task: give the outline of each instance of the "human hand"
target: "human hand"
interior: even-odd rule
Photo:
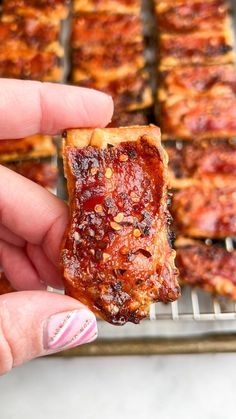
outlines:
[[[41,187],[0,165],[0,265],[11,283],[19,292],[0,296],[0,374],[4,374],[16,366],[33,358],[92,341],[98,336],[95,316],[79,302],[67,296],[46,292],[47,284],[56,288],[62,287],[59,269],[59,255],[60,245],[67,222],[68,209],[65,203]],[[103,127],[110,121],[113,109],[112,99],[105,94],[82,88],[45,83],[0,79],[0,139],[19,138],[37,133],[48,134],[55,134],[66,128],[81,127]]]

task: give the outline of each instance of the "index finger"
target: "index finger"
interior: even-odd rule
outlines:
[[[113,105],[112,98],[104,93],[89,89],[72,86],[37,82],[6,79],[0,79],[0,139],[15,139],[39,133],[44,134],[57,134],[66,128],[87,127],[104,127],[110,122],[113,111]]]

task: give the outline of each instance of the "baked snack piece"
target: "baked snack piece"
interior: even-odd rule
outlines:
[[[54,144],[51,136],[41,135],[33,135],[33,136],[22,138],[24,139],[10,140],[0,140],[0,162],[6,162],[27,159],[43,157],[47,157],[51,156],[56,155],[56,148]]]
[[[72,47],[75,48],[86,45],[91,44],[107,43],[111,38],[113,42],[120,42],[124,43],[133,42],[138,42],[142,40],[142,25],[140,16],[125,14],[111,14],[102,12],[104,13],[79,13],[73,17],[71,41]]]
[[[179,149],[169,146],[165,147],[169,157],[169,185],[171,188],[180,189],[194,185],[209,184],[218,187],[236,186],[236,144],[231,144],[227,142],[221,143],[216,143],[212,144],[208,142],[207,143],[197,144],[188,144]]]
[[[15,78],[46,81],[61,81],[62,77],[62,69],[61,62],[63,55],[63,50],[59,44],[60,43],[53,43],[51,44],[41,52],[38,49],[26,44],[25,42],[12,40],[9,40],[0,46],[0,77]]]
[[[12,292],[16,291],[11,285],[9,281],[7,279],[4,273],[0,271],[0,295],[1,295]]]
[[[134,14],[140,14],[141,8],[141,0],[74,0],[73,5],[75,12],[104,12],[113,13]]]
[[[236,74],[235,67],[232,63],[228,65],[195,66],[188,66],[160,69],[158,83],[159,87],[158,92],[158,101],[164,101],[172,96],[177,97],[195,97],[200,95],[209,96],[209,95],[217,97],[224,95],[228,95],[236,98]]]
[[[222,246],[213,244],[207,245],[200,242],[183,238],[179,238],[176,242],[176,264],[179,270],[181,283],[198,287],[208,292],[218,295],[227,297],[232,300],[236,301],[236,251],[229,252],[224,248]]]
[[[160,144],[160,131],[156,126],[141,127],[69,130],[66,134],[64,148],[64,166],[68,184],[70,207],[70,220],[62,246],[62,263],[66,293],[78,299],[104,319],[114,324],[121,325],[129,321],[136,323],[148,315],[150,304],[157,301],[172,301],[178,298],[180,291],[176,276],[177,274],[174,264],[174,253],[168,241],[167,180],[167,156]]]
[[[49,190],[53,190],[56,186],[58,177],[58,168],[54,165],[47,161],[27,160],[25,161],[5,164],[6,167],[27,178]]]
[[[192,140],[196,141],[212,139],[225,139],[235,137],[236,133],[236,98],[226,94],[227,95],[212,96],[210,95],[194,97],[189,96],[172,96],[159,104],[159,108],[157,108],[157,119],[160,119],[163,140],[169,139]]]
[[[146,108],[152,105],[153,101],[152,92],[150,85],[150,80],[149,75],[146,71],[142,70],[133,74],[129,74],[124,77],[115,79],[110,81],[95,79],[94,80],[90,79],[80,83],[80,87],[81,86],[92,88],[102,91],[112,96],[114,102],[115,112],[128,111],[132,111],[140,109]]]
[[[2,10],[3,14],[6,14],[22,16],[29,18],[34,17],[42,20],[58,21],[67,18],[69,12],[69,8],[70,0],[34,0],[2,0]]]
[[[161,32],[173,33],[190,33],[204,31],[210,31],[214,28],[215,31],[223,31],[226,27],[228,23],[227,19],[229,8],[227,0],[209,0],[211,1],[197,0],[190,1],[182,0],[177,0],[173,1],[165,0],[155,0],[155,10],[157,17],[158,30]]]
[[[142,111],[138,111],[136,112],[126,112],[116,113],[114,114],[111,123],[107,126],[110,127],[120,127],[124,126],[141,125],[147,125],[148,123],[148,118],[146,114]]]
[[[159,41],[158,56],[161,66],[170,67],[175,66],[209,64],[225,64],[234,62],[233,43],[233,39],[230,27],[228,27],[228,30],[223,32],[214,31],[214,30],[206,32],[194,33],[181,35],[161,34]]]
[[[172,202],[171,211],[174,221],[174,225],[177,233],[186,236],[191,237],[208,238],[217,239],[236,236],[236,186],[230,186],[223,188],[217,188],[213,186],[201,184],[203,185],[191,186],[175,193]]]
[[[28,45],[34,48],[45,48],[50,44],[58,41],[60,34],[60,27],[59,23],[43,22],[36,18],[25,18],[21,16],[6,16],[2,15],[0,22],[0,36],[2,43],[4,43],[10,40],[14,40],[16,43],[20,40],[24,42]]]
[[[144,68],[144,46],[142,41],[134,43],[125,44],[111,41],[108,45],[104,44],[83,46],[77,49],[72,52],[72,81],[75,83],[79,83],[89,81],[93,79],[108,81],[115,80],[119,78],[123,78],[131,74],[136,74],[138,70]]]

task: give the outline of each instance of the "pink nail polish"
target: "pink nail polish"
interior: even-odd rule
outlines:
[[[67,349],[90,342],[96,339],[97,335],[97,328],[96,319],[93,313],[86,309],[83,308],[81,309],[68,312],[59,313],[54,315],[49,318],[45,327],[44,334],[44,345],[45,349],[53,351]]]

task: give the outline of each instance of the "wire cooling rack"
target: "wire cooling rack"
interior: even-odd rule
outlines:
[[[145,354],[168,353],[236,351],[236,303],[232,302],[225,298],[212,296],[211,294],[185,285],[182,289],[182,295],[179,300],[168,304],[158,303],[151,305],[149,318],[136,325],[129,323],[121,327],[115,327],[102,320],[98,320],[99,339],[94,343],[70,350],[57,356],[102,355]],[[156,71],[152,61],[156,53],[152,50],[153,44],[153,39],[149,39],[149,34],[153,33],[155,24],[150,2],[143,1],[144,35],[149,47],[146,48],[148,68],[151,74]],[[65,200],[65,182],[63,177],[62,162],[60,157],[58,161],[61,175],[59,180],[58,195]],[[232,251],[236,246],[233,238],[226,238],[223,243],[227,251]],[[232,22],[236,28],[236,14],[234,9]],[[232,9],[236,8],[236,3],[232,0]],[[181,144],[176,142],[176,146],[181,148]],[[210,240],[206,240],[206,244],[210,244]]]

